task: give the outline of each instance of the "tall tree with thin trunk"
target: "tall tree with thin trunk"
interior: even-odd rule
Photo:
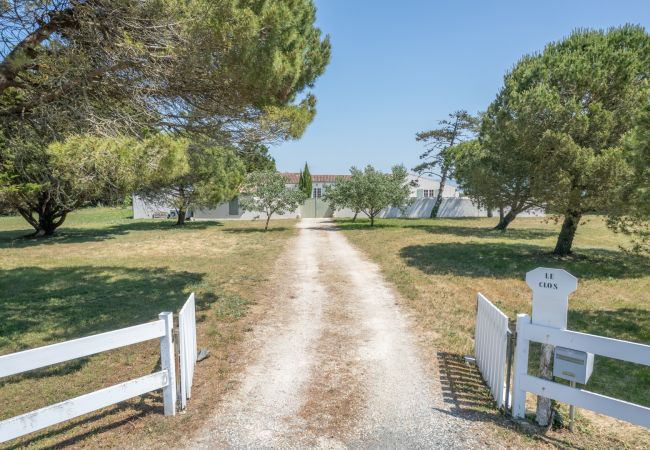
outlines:
[[[464,110],[460,110],[448,115],[448,119],[439,121],[439,128],[416,133],[416,140],[425,143],[426,151],[419,156],[422,162],[412,169],[419,174],[440,177],[439,189],[431,213],[432,218],[437,217],[438,212],[441,205],[445,186],[447,182],[454,174],[454,160],[449,154],[450,149],[454,146],[473,136],[478,122],[477,118],[471,115]]]

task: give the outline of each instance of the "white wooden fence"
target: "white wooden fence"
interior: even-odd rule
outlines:
[[[561,329],[547,327],[531,323],[531,318],[525,314],[518,314],[517,319],[517,343],[515,353],[515,369],[513,383],[513,417],[523,418],[525,413],[525,400],[527,392],[584,408],[646,427],[650,427],[650,408],[580,389],[571,387],[533,376],[528,374],[529,341],[539,342],[539,343],[565,347],[643,365],[650,366],[650,345],[641,344]]]
[[[12,354],[0,356],[0,378],[14,375],[32,370],[153,339],[160,338],[160,348],[161,370],[157,372],[49,406],[18,416],[0,422],[0,442],[4,442],[64,421],[68,420],[154,390],[163,389],[164,415],[174,415],[176,410],[176,383],[174,350],[172,334],[173,324],[173,316],[171,312],[164,312],[159,315],[159,320],[122,329]]]
[[[191,398],[191,392],[194,370],[197,359],[196,322],[195,301],[195,296],[193,292],[179,312],[179,335],[180,357],[181,409],[186,409],[187,400]]]
[[[479,292],[477,298],[477,310],[475,334],[475,355],[477,365],[499,409],[507,403],[508,374],[507,367],[508,342],[510,331],[508,325],[508,317]]]

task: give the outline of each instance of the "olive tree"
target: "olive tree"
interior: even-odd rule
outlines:
[[[407,180],[408,174],[404,166],[400,165],[393,167],[390,173],[383,173],[368,164],[363,171],[353,166],[350,170],[351,176],[346,179],[339,179],[337,183],[327,188],[324,196],[325,200],[338,207],[348,207],[356,211],[363,212],[370,220],[370,225],[374,226],[375,219],[381,211],[388,207],[404,208],[409,204],[410,190]]]
[[[242,197],[240,204],[241,208],[246,211],[262,212],[266,215],[265,230],[268,230],[269,223],[273,214],[285,214],[295,210],[302,204],[307,197],[305,193],[297,188],[287,186],[287,181],[283,175],[274,171],[259,171],[250,173],[247,177],[241,192]]]

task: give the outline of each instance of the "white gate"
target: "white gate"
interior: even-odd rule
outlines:
[[[193,292],[179,312],[179,335],[180,357],[181,409],[186,409],[187,400],[191,397],[191,392],[194,370],[197,359],[196,322],[195,303],[195,295]]]
[[[515,354],[515,369],[513,381],[513,417],[524,418],[526,391],[534,394],[587,409],[650,428],[650,408],[558,383],[528,375],[529,342],[531,341],[578,350],[634,363],[650,366],[650,345],[641,344],[567,330],[548,327],[531,323],[531,317],[521,313],[517,317],[517,344]]]
[[[499,408],[503,407],[506,403],[509,375],[506,371],[508,350],[508,343],[510,332],[508,325],[508,317],[479,292],[477,298],[477,310],[475,334],[475,355],[477,365]]]
[[[164,415],[174,415],[176,403],[176,383],[173,340],[172,339],[173,317],[171,312],[160,313],[158,321],[143,324],[25,351],[0,356],[0,378],[99,353],[153,339],[160,338],[161,371],[157,372],[52,405],[15,417],[0,422],[0,442],[4,442],[44,428],[88,413],[154,390],[163,389]]]

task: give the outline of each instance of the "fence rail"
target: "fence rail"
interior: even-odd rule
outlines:
[[[195,365],[197,360],[196,318],[195,305],[195,295],[193,292],[179,312],[179,330],[180,364],[181,402],[181,408],[185,409],[187,404],[187,400],[190,399]]]
[[[477,310],[475,334],[475,355],[477,365],[499,408],[506,406],[508,396],[507,393],[508,377],[506,368],[507,364],[508,342],[510,331],[508,325],[508,317],[504,314],[483,295],[478,292],[477,299]]]
[[[176,407],[176,381],[172,332],[173,326],[173,316],[171,312],[160,313],[157,321],[38,348],[8,355],[0,356],[0,377],[5,377],[71,360],[153,339],[160,338],[161,370],[152,374],[125,382],[14,417],[0,422],[0,442],[4,442],[24,435],[154,390],[163,389],[164,415],[174,415]]]
[[[5,377],[47,366],[134,344],[140,342],[165,336],[164,320],[156,321],[108,332],[37,348],[16,353],[0,356],[0,377]]]
[[[561,346],[644,365],[650,365],[650,345],[642,344],[533,324],[527,314],[519,314],[517,318],[517,343],[515,355],[515,369],[513,387],[513,417],[523,418],[525,414],[525,398],[527,392],[588,409],[623,420],[650,428],[650,408],[580,389],[528,375],[529,341]]]

